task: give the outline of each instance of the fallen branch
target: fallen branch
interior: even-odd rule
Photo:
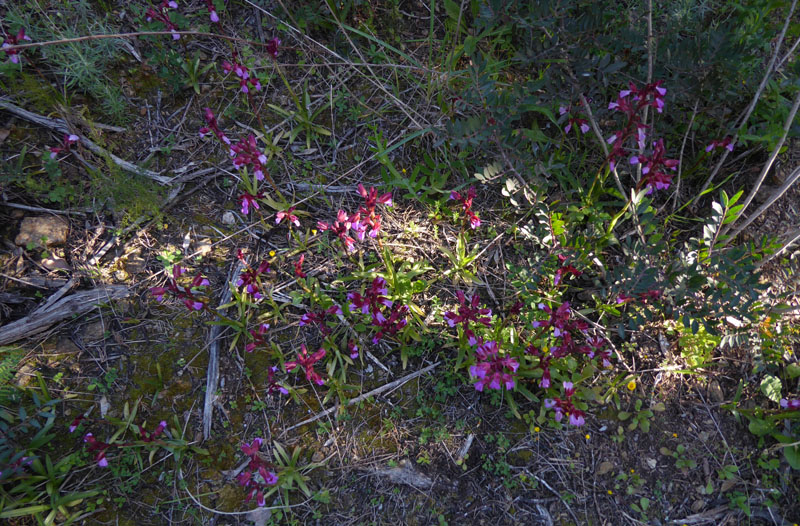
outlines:
[[[99,287],[91,290],[78,292],[65,298],[60,299],[51,305],[43,312],[35,311],[24,318],[0,328],[0,345],[4,345],[35,334],[45,330],[54,324],[70,317],[79,316],[95,308],[98,304],[130,296],[130,290],[125,285],[111,285]]]
[[[412,380],[429,372],[439,365],[440,361],[435,363],[415,372],[358,396],[348,401],[347,406],[357,404],[368,398],[375,396],[394,389]],[[281,434],[282,437],[290,430],[312,423],[330,414],[338,409],[338,406],[334,406],[319,413],[312,417],[286,428]]]
[[[126,171],[152,179],[161,184],[168,185],[172,183],[172,178],[162,176],[156,172],[141,168],[132,163],[120,158],[83,136],[79,136],[81,144],[94,153],[103,157],[108,157],[118,166]],[[6,100],[0,99],[0,108],[16,115],[19,117],[34,123],[63,133],[74,133],[69,128],[64,120],[51,118],[36,114],[22,108],[11,103]]]
[[[203,413],[203,419],[202,423],[204,440],[207,440],[210,436],[212,422],[214,402],[216,398],[216,394],[219,377],[219,342],[222,329],[222,325],[213,325],[209,334],[210,343],[209,348],[209,360],[207,372],[207,381]],[[238,260],[227,283],[236,283],[244,265]],[[222,294],[220,301],[220,305],[224,305],[230,302],[232,293],[230,287],[227,287]]]

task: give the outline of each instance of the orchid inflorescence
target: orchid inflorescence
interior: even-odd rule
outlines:
[[[211,22],[215,23],[219,23],[219,17],[216,11],[216,9],[213,3],[213,0],[205,0]]]
[[[662,85],[662,80],[644,85],[641,89],[631,82],[628,89],[621,90],[616,100],[608,104],[608,110],[621,112],[627,119],[625,126],[614,132],[606,141],[613,146],[608,157],[609,167],[613,171],[621,158],[626,156],[625,144],[629,139],[634,137],[639,150],[644,150],[646,145],[647,133],[648,126],[642,121],[642,111],[648,107],[654,107],[658,113],[662,113],[665,105],[664,100],[667,90]],[[655,189],[661,190],[669,187],[673,176],[665,170],[676,170],[679,162],[673,159],[666,159],[665,149],[663,139],[652,142],[653,154],[648,156],[642,154],[630,156],[629,162],[634,165],[641,164],[643,177],[641,183],[650,193]]]
[[[781,408],[791,410],[800,410],[800,399],[796,399],[790,400],[785,398],[781,398],[779,403]]]
[[[94,461],[101,467],[108,467],[109,463],[106,454],[109,449],[116,448],[129,447],[137,444],[135,443],[109,443],[103,442],[95,438],[92,432],[88,432],[83,437],[84,444],[87,444],[87,451],[94,454]],[[155,429],[148,433],[144,426],[139,426],[139,433],[141,442],[148,444],[156,441],[163,433],[167,426],[166,421],[161,421]],[[83,416],[81,415],[73,421],[69,428],[70,433],[75,431]]]
[[[732,136],[727,136],[720,140],[713,140],[705,149],[706,152],[710,152],[715,149],[721,147],[726,149],[730,152],[732,152],[734,148],[734,144]]]
[[[61,146],[49,148],[50,154],[50,158],[54,159],[61,153],[68,153],[71,146],[79,141],[79,137],[74,134],[64,134]]]
[[[196,275],[189,286],[184,286],[178,285],[178,279],[187,271],[179,265],[173,265],[173,275],[164,287],[154,287],[149,290],[158,301],[162,301],[164,296],[168,294],[173,295],[182,300],[188,309],[196,311],[201,310],[206,306],[205,300],[196,296],[198,289],[209,285],[209,281],[200,274]]]
[[[268,488],[276,485],[279,480],[278,476],[271,470],[271,466],[259,456],[259,449],[263,442],[261,438],[254,438],[250,444],[244,443],[241,447],[242,452],[250,459],[242,472],[237,476],[237,480],[240,486],[244,487],[247,492],[245,502],[255,499],[256,503],[259,507],[265,506],[265,492]]]
[[[156,20],[162,23],[172,34],[172,38],[176,40],[180,39],[180,34],[177,32],[178,28],[172,21],[169,16],[169,9],[177,9],[178,5],[176,1],[172,0],[162,0],[162,2],[157,8],[149,7],[145,13],[145,18],[147,22],[150,22]]]
[[[364,295],[355,291],[348,293],[347,298],[350,303],[348,308],[351,313],[359,312],[370,315],[372,326],[379,328],[373,336],[372,341],[375,345],[386,336],[394,336],[407,325],[408,306],[396,304],[388,298],[388,285],[382,277],[378,276],[374,278],[369,287],[365,290]]]
[[[564,416],[568,416],[570,424],[576,426],[582,426],[585,422],[585,415],[584,411],[577,409],[572,402],[572,398],[575,392],[572,382],[563,382],[563,386],[565,391],[565,398],[555,397],[551,399],[545,399],[545,408],[555,410],[555,421],[560,422]]]
[[[25,32],[25,28],[20,28],[16,36],[5,32],[3,44],[0,49],[5,52],[11,63],[19,64],[20,58],[19,51],[13,48],[18,45],[23,41],[31,41],[31,39]]]
[[[256,76],[250,72],[249,68],[248,68],[238,61],[238,56],[235,51],[231,61],[226,60],[222,62],[222,68],[226,75],[230,74],[232,71],[239,80],[239,85],[242,93],[249,93],[250,85],[257,91],[261,91],[261,86],[260,82]]]
[[[462,205],[462,209],[470,226],[473,230],[478,228],[481,223],[480,219],[472,210],[473,199],[477,196],[474,187],[470,187],[465,195],[462,196],[459,192],[452,190],[449,199],[458,201]]]
[[[508,391],[515,387],[514,375],[519,367],[519,362],[514,358],[500,355],[498,344],[495,340],[483,342],[479,339],[475,342],[479,344],[475,351],[477,363],[469,368],[471,376],[479,380],[474,384],[476,390],[481,391],[487,386],[491,389],[500,390],[502,385]]]
[[[569,133],[573,127],[577,130],[584,134],[588,132],[590,128],[587,119],[576,117],[569,117],[567,125],[563,128],[565,133]],[[572,109],[572,105],[564,106],[563,105],[559,107],[559,115],[563,116],[571,113]]]
[[[313,366],[326,355],[326,351],[323,347],[311,354],[309,354],[305,344],[301,344],[301,349],[298,353],[298,358],[295,360],[286,362],[285,366],[288,373],[298,367],[302,367],[305,371],[306,377],[308,381],[320,385],[324,385],[324,379],[315,371]]]
[[[244,269],[240,274],[236,282],[236,287],[241,287],[256,300],[262,299],[262,295],[260,292],[261,283],[260,282],[260,276],[264,275],[270,272],[269,263],[265,260],[260,263],[258,267],[254,269],[248,265],[244,256],[241,250],[237,250],[237,257],[243,265]]]
[[[380,231],[381,223],[381,215],[376,213],[376,204],[382,204],[386,206],[393,206],[391,193],[386,193],[379,196],[375,188],[366,189],[363,185],[359,183],[358,188],[359,195],[364,198],[365,203],[356,214],[349,214],[344,210],[340,209],[334,222],[330,224],[322,221],[318,222],[317,226],[322,231],[331,231],[339,238],[347,252],[355,252],[355,240],[348,233],[352,230],[359,241],[364,241],[366,234],[375,239]]]

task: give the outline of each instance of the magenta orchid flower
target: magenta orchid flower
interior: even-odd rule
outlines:
[[[284,211],[280,211],[276,213],[276,224],[280,224],[283,219],[286,219],[288,223],[295,225],[296,227],[300,227],[300,222],[296,215],[292,213],[295,209],[295,207],[290,207]]]
[[[234,52],[232,62],[226,60],[222,62],[222,68],[226,75],[232,72],[239,78],[239,83],[241,91],[247,94],[251,86],[257,91],[260,91],[262,87],[258,78],[254,75],[252,75],[249,69],[238,61],[238,55]]]
[[[705,149],[706,152],[710,152],[716,148],[721,147],[726,148],[730,152],[732,152],[734,148],[733,138],[731,136],[727,136],[721,140],[713,140]]]
[[[266,346],[266,342],[264,336],[266,333],[267,329],[269,329],[270,325],[266,323],[259,324],[258,330],[250,330],[249,332],[254,341],[248,343],[245,347],[246,352],[252,352],[256,347],[261,346]]]
[[[326,325],[326,316],[334,315],[341,320],[343,317],[343,311],[339,305],[335,304],[325,310],[312,311],[304,314],[299,323],[300,326],[311,325],[317,325],[322,334],[326,336],[330,335],[332,332],[331,328]]]
[[[268,367],[267,393],[270,394],[277,391],[284,395],[288,395],[289,391],[283,386],[278,383],[276,379],[276,373],[279,371],[277,366]]]
[[[454,327],[458,324],[462,324],[465,329],[469,329],[469,322],[480,323],[487,327],[490,327],[492,313],[491,309],[478,307],[480,300],[478,295],[474,294],[469,298],[461,291],[455,291],[460,304],[457,313],[447,311],[443,317],[450,327]]]
[[[144,427],[140,427],[139,429],[141,440],[148,443],[152,442],[161,435],[167,426],[167,422],[162,420],[156,428],[152,432],[148,434]]]
[[[654,188],[659,190],[668,189],[673,176],[665,172],[663,169],[676,170],[680,161],[673,159],[665,159],[665,150],[663,139],[660,139],[653,143],[653,154],[650,156],[633,156],[629,159],[631,164],[642,164],[643,183],[648,187],[648,194],[652,192]]]
[[[259,209],[260,207],[257,200],[263,198],[264,194],[261,192],[255,195],[249,193],[249,192],[245,192],[239,196],[241,208],[242,215],[248,215],[251,208],[255,209]]]
[[[352,227],[356,230],[359,240],[363,241],[364,235],[369,230],[369,237],[376,238],[380,229],[381,221],[381,215],[376,213],[376,208],[377,204],[381,204],[391,207],[393,204],[391,192],[379,196],[375,188],[366,189],[360,182],[358,188],[358,193],[365,200],[365,204],[359,210],[360,219],[357,226]]]
[[[150,6],[145,13],[145,18],[147,22],[158,21],[165,25],[168,30],[172,33],[173,40],[177,40],[181,38],[178,32],[178,28],[171,20],[168,13],[169,9],[177,9],[178,5],[176,1],[172,0],[162,0],[162,3],[155,9]]]
[[[266,42],[266,49],[267,53],[271,55],[273,59],[277,59],[279,47],[281,43],[281,41],[279,38],[275,37]]]
[[[559,269],[558,268],[554,277],[554,286],[557,286],[561,281],[564,275],[570,275],[577,276],[582,275],[580,271],[570,264],[566,264],[567,257],[560,254],[557,256],[561,266]]]
[[[205,306],[205,301],[195,296],[197,289],[208,286],[209,282],[206,278],[199,274],[194,277],[191,283],[188,287],[178,285],[177,280],[187,271],[179,265],[173,265],[173,277],[168,280],[167,284],[163,287],[154,287],[149,290],[155,296],[158,301],[162,301],[165,295],[170,294],[175,296],[182,300],[189,310],[202,310]]]
[[[248,463],[242,471],[237,477],[237,481],[247,492],[245,503],[254,500],[259,507],[264,507],[266,503],[264,494],[268,487],[276,485],[279,480],[278,476],[271,470],[271,465],[261,458],[258,451],[263,442],[261,438],[255,438],[250,444],[244,443],[241,447],[242,452],[249,457]]]
[[[286,370],[289,372],[298,367],[302,367],[305,371],[307,380],[318,385],[324,385],[324,379],[314,370],[313,366],[326,355],[326,350],[321,348],[313,354],[309,354],[304,344],[301,344],[301,349],[296,360],[290,361],[285,363]]]
[[[514,376],[519,366],[519,362],[513,358],[500,356],[497,342],[493,340],[484,343],[476,349],[476,353],[477,363],[470,367],[470,375],[479,380],[474,384],[476,391],[483,391],[486,386],[490,389],[499,390],[504,387],[507,391],[515,388],[515,381]]]
[[[260,293],[260,276],[266,274],[270,271],[269,264],[266,260],[262,261],[256,269],[251,268],[247,263],[241,250],[237,250],[237,257],[244,265],[246,269],[241,272],[236,284],[237,287],[245,286],[245,291],[253,296],[254,299],[260,299],[263,297]]]
[[[13,35],[6,33],[4,36],[4,41],[0,48],[5,52],[11,63],[18,64],[20,60],[19,51],[13,47],[18,45],[23,41],[31,41],[31,38],[25,34],[25,28],[20,28],[17,34]]]
[[[216,9],[214,5],[213,0],[206,0],[206,6],[209,12],[209,14],[211,22],[215,23],[219,23],[219,17],[216,11]]]
[[[306,278],[307,275],[302,269],[305,257],[305,254],[301,254],[301,255],[297,262],[294,263],[294,273],[296,277],[301,278]]]
[[[394,337],[397,333],[407,325],[406,317],[409,311],[408,306],[404,305],[393,304],[390,309],[388,318],[381,312],[373,313],[372,325],[380,328],[377,333],[372,338],[373,345],[377,343],[386,336]]]
[[[88,444],[87,449],[90,453],[95,453],[95,462],[101,467],[108,467],[108,461],[106,457],[106,451],[112,446],[110,444],[99,441],[94,437],[92,433],[88,433],[84,436],[83,441]]]
[[[481,223],[480,219],[472,210],[473,199],[477,196],[474,187],[470,187],[465,195],[463,197],[458,191],[451,191],[450,198],[451,200],[455,200],[461,203],[463,211],[469,222],[470,226],[473,230],[478,228]]]
[[[79,141],[79,137],[74,134],[64,134],[61,146],[49,148],[50,154],[50,158],[54,159],[61,153],[68,153],[71,146]]]
[[[199,135],[204,138],[209,132],[213,132],[218,139],[230,149],[231,141],[219,128],[217,121],[211,109],[207,107],[204,110],[204,115],[207,125],[199,129]]]
[[[359,351],[358,347],[354,341],[350,340],[347,345],[348,352],[351,359],[357,359],[359,355]]]
[[[783,397],[780,401],[780,407],[784,409],[795,410],[800,410],[800,399],[796,399],[790,400]]]
[[[629,83],[629,89],[621,90],[617,99],[608,104],[609,110],[622,112],[628,119],[625,128],[615,131],[606,141],[613,146],[608,157],[609,167],[613,171],[620,159],[626,157],[625,144],[629,138],[634,137],[639,148],[643,149],[645,145],[647,127],[641,120],[641,111],[648,106],[655,107],[660,114],[664,107],[664,100],[667,90],[662,85],[663,81],[659,81],[645,85],[641,90],[633,83]],[[671,178],[661,172],[656,176],[651,178],[650,190],[659,186],[668,185]],[[632,157],[631,164],[637,164]]]
[[[564,382],[563,386],[565,390],[565,398],[563,399],[556,397],[552,399],[545,399],[544,403],[545,409],[553,409],[555,412],[555,421],[560,422],[564,416],[568,416],[570,424],[577,427],[582,426],[585,422],[585,413],[574,406],[572,402],[572,398],[574,394],[574,385],[570,382]]]
[[[322,231],[331,230],[340,240],[348,253],[355,251],[355,240],[348,235],[348,233],[354,223],[358,222],[360,218],[359,214],[349,215],[343,210],[340,209],[337,214],[337,220],[330,224],[320,221],[318,223],[318,228]]]
[[[251,133],[247,139],[238,142],[230,146],[230,153],[234,167],[238,170],[248,166],[252,166],[253,172],[259,182],[264,180],[266,168],[267,159],[266,155],[258,149],[255,136]]]

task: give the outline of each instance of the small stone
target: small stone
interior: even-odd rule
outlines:
[[[204,257],[211,253],[212,249],[212,243],[209,239],[205,239],[197,243],[196,254],[201,257]]]
[[[56,348],[56,354],[74,354],[80,352],[80,348],[76,346],[74,342],[70,339],[66,337],[61,337],[58,341]]]
[[[607,473],[613,469],[614,468],[614,464],[612,462],[608,461],[603,461],[598,467],[597,472],[596,470],[597,475],[603,475]]]
[[[708,394],[712,401],[716,403],[722,403],[724,400],[724,396],[721,388],[719,384],[716,380],[712,380],[709,385]]]
[[[705,505],[705,501],[701,499],[698,499],[692,504],[691,509],[694,513],[698,513],[699,512],[703,509]]]
[[[139,256],[129,256],[125,262],[124,267],[127,272],[132,275],[138,274],[144,271],[146,267],[145,259]]]
[[[222,216],[221,220],[223,224],[228,225],[234,225],[236,220],[234,214],[230,211],[226,211]]]
[[[260,507],[254,509],[248,513],[247,512],[246,519],[252,522],[254,526],[265,526],[267,522],[271,517],[271,512],[269,509]]]
[[[83,334],[84,340],[88,342],[95,342],[100,340],[105,339],[105,334],[106,332],[103,323],[99,321],[88,324],[84,329]]]
[[[652,458],[646,458],[645,461],[646,465],[652,470],[656,468],[657,466],[657,460]]]
[[[37,246],[51,246],[62,245],[66,242],[69,229],[68,223],[60,217],[52,216],[46,216],[30,217],[24,217],[20,225],[20,231],[14,241],[17,246],[25,247],[31,244]]]
[[[71,270],[71,266],[67,263],[65,259],[58,257],[50,257],[42,259],[41,263],[46,269],[51,271],[62,270]]]

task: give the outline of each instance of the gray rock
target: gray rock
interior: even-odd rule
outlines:
[[[15,240],[15,245],[24,247],[30,244],[41,246],[53,246],[62,245],[66,242],[69,229],[68,223],[62,218],[55,216],[39,216],[37,217],[27,217],[22,220],[20,227],[20,231]]]

